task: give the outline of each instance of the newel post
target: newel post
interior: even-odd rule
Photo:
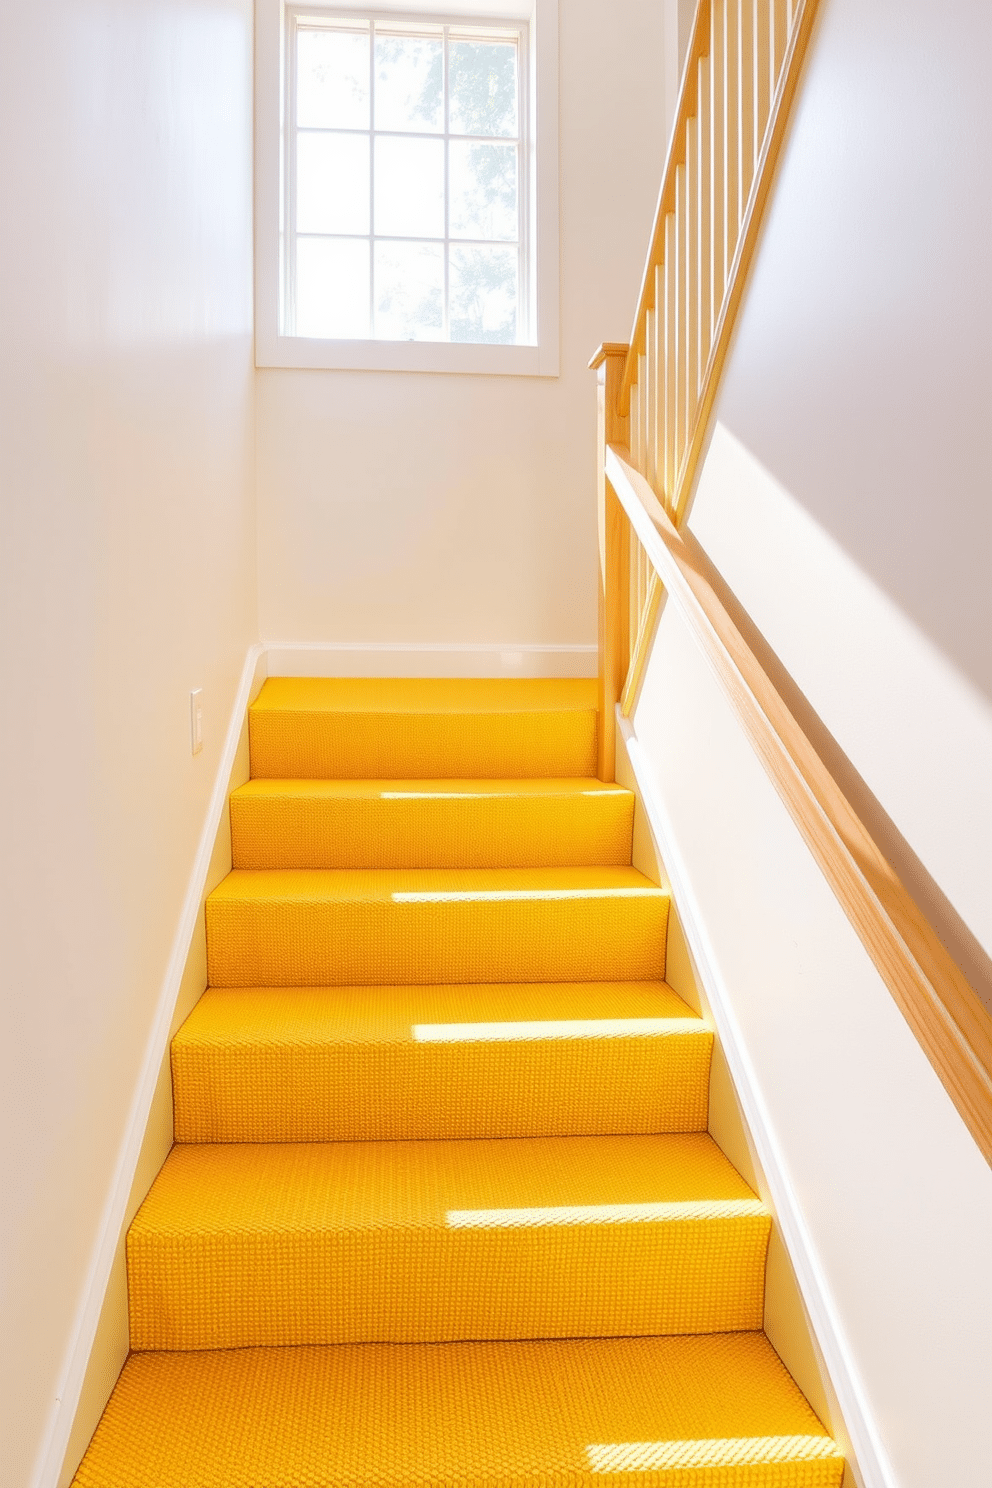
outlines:
[[[589,364],[598,377],[598,534],[599,555],[598,612],[599,689],[598,698],[598,775],[604,781],[615,780],[616,705],[623,689],[628,655],[628,592],[629,560],[625,514],[605,475],[605,453],[608,443],[627,445],[628,418],[619,412],[618,401],[628,349],[625,344],[603,343]]]

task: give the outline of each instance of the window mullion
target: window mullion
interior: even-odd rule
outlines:
[[[529,204],[529,180],[524,170],[524,149],[519,141],[516,146],[517,156],[517,214],[518,270],[516,332],[515,341],[520,342],[525,317],[528,323],[527,330],[529,335],[529,306],[530,284],[525,249],[528,234],[524,232],[525,222],[524,214]],[[525,194],[528,200],[525,205]]]
[[[449,28],[446,24],[443,28],[442,45],[442,93],[443,115],[444,185],[443,306],[442,338],[450,342],[450,252],[449,147]]]
[[[531,277],[534,271],[534,251],[531,245],[531,205],[532,123],[530,88],[530,27],[517,33],[517,180],[518,198],[517,207],[518,265],[517,322],[516,340],[520,342],[522,332],[529,340],[532,334],[532,290]]]
[[[375,310],[375,218],[374,214],[375,164],[375,62],[376,23],[373,19],[370,23],[369,42],[369,58],[370,72],[369,95],[369,225],[368,245],[369,249],[369,335],[373,340],[376,335]]]
[[[286,49],[286,66],[287,76],[285,80],[288,107],[291,111],[291,127],[286,130],[284,168],[286,172],[285,232],[283,274],[283,313],[289,334],[296,335],[296,281],[297,277],[296,248],[296,159],[298,150],[297,68],[298,24],[293,19],[290,44]]]

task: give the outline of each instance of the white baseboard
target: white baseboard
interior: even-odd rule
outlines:
[[[597,645],[494,643],[463,643],[292,642],[272,641],[266,643],[269,676],[363,677],[524,677],[589,678],[597,676],[598,656]]]
[[[227,803],[230,781],[247,708],[259,681],[267,674],[265,648],[257,643],[248,649],[230,716],[229,723],[169,959],[162,984],[112,1184],[72,1331],[56,1399],[50,1414],[30,1488],[55,1488],[60,1476],[120,1238],[159,1077],[167,1051],[172,1021],[193,939],[215,843]]]
[[[655,786],[647,760],[630,723],[617,708],[617,721],[660,861],[664,864],[675,906],[737,1091],[776,1214],[857,1461],[858,1473],[866,1488],[898,1488],[897,1479],[875,1422],[874,1414],[798,1200],[727,990],[718,969],[699,905],[666,808]]]

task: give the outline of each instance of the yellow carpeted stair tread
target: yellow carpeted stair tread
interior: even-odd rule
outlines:
[[[596,769],[596,681],[587,679],[316,679],[270,678],[249,710],[252,776],[282,778],[362,778],[592,776]]]
[[[180,1349],[372,1341],[402,1342],[709,1332],[760,1327],[769,1218],[764,1207],[706,1133],[682,1135],[283,1145],[175,1146],[130,1229],[127,1245],[132,1348]]]
[[[844,1465],[840,1454],[762,1334],[742,1333],[724,1336],[395,1346],[381,1345],[131,1355],[75,1481],[78,1488],[442,1488],[607,1485],[631,1482],[641,1488],[840,1488]]]
[[[207,897],[206,918],[209,981],[212,986],[277,986],[568,980],[649,980],[664,976],[668,899],[664,891],[631,867],[602,866],[586,868],[342,870],[235,870]]]
[[[398,987],[208,989],[172,1042],[172,1062],[176,1141],[186,1142],[331,1141],[689,1131],[706,1128],[712,1031],[663,983],[598,982]]]
[[[634,797],[628,790],[590,778],[510,780],[288,780],[256,779],[233,791],[230,804],[234,868],[460,867],[575,866],[630,863]]]
[[[712,1033],[664,983],[668,895],[630,866],[633,796],[597,780],[596,681],[270,678],[248,711],[252,782],[233,793],[231,819],[235,869],[206,900],[208,991],[172,1043],[176,1144],[129,1229],[126,1248],[132,1352],[75,1481],[82,1488],[564,1488],[609,1482],[673,1488],[840,1488],[844,1461],[761,1333],[770,1214],[705,1132]]]

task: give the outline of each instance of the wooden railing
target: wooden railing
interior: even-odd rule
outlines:
[[[845,793],[825,759],[827,733],[691,533],[680,533],[623,446],[610,445],[605,452],[606,474],[654,572],[707,657],[743,729],[841,905],[987,1160],[992,1162],[992,1019],[887,859],[868,824]]]
[[[863,944],[987,1160],[992,1163],[992,1019],[907,889],[830,765],[829,735],[693,537],[680,531],[697,468],[813,22],[817,0],[699,0],[631,343],[602,345],[591,363],[599,372],[600,700],[600,776],[615,779],[615,716],[633,705],[663,595],[672,599],[700,645],[748,738]]]
[[[816,10],[816,0],[699,0],[630,344],[603,346],[591,365],[598,366],[611,419],[610,439],[629,445],[634,462],[677,524],[684,514],[757,235]],[[616,697],[603,697],[609,716],[602,739],[604,768],[611,769],[614,745],[613,702],[620,697],[625,714],[632,704],[660,603],[660,584],[634,537],[625,543],[627,576],[603,620],[612,635],[600,637],[616,663],[608,669]],[[601,489],[600,537],[606,539],[605,491]]]

